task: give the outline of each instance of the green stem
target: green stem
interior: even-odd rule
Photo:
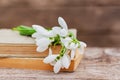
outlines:
[[[25,25],[21,25],[19,26],[18,26],[14,28],[13,29],[13,30],[18,31],[19,31],[21,35],[28,36],[32,36],[32,34],[36,32],[32,27],[24,26]]]
[[[61,51],[60,49],[60,53],[55,60],[56,61],[57,61],[61,58],[63,57],[67,50],[64,45],[63,47],[62,45]]]

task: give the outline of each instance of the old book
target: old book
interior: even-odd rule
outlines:
[[[35,42],[33,38],[19,35],[19,33],[17,32],[15,32],[9,29],[3,29],[1,30],[0,31],[0,38],[1,36],[0,43],[0,67],[15,68],[33,69],[46,70],[52,70],[52,66],[51,66],[48,64],[43,63],[43,61],[44,57],[48,55],[48,50],[45,50],[47,51],[41,53],[37,52],[36,51],[36,47]],[[70,68],[66,70],[67,69],[63,69],[63,71],[74,71],[77,67],[82,58],[83,55],[81,53],[80,55],[77,49],[76,51],[76,55],[74,59],[71,63]],[[59,44],[58,46],[54,46],[52,47],[53,53],[57,53],[56,54],[60,51],[61,46]],[[72,29],[71,31],[75,33],[76,35],[76,30]]]

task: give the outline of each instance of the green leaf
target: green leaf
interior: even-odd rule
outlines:
[[[28,36],[32,36],[32,34],[36,32],[32,27],[24,26],[25,25],[21,25],[19,26],[18,26],[14,28],[13,29],[13,30],[18,31],[19,31],[21,35]]]

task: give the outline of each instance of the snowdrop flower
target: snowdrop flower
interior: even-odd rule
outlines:
[[[71,60],[68,54],[65,53],[62,57],[58,55],[54,55],[53,56],[52,51],[53,50],[49,49],[49,55],[42,61],[47,64],[48,64],[48,63],[52,65],[53,66],[55,67],[53,69],[55,73],[58,73],[62,67],[63,68],[68,69],[70,65],[71,61]],[[59,56],[59,60],[58,58]]]
[[[71,61],[71,60],[68,54],[64,54],[62,58],[58,60],[54,66],[54,69],[53,69],[55,73],[58,73],[62,67],[63,68],[68,69],[70,65]]]
[[[53,69],[55,73],[58,73],[62,67],[63,68],[68,69],[70,65],[72,59],[73,60],[74,58],[76,49],[78,48],[81,54],[83,54],[84,50],[84,49],[86,46],[86,44],[84,42],[80,41],[77,40],[73,34],[73,33],[68,32],[68,27],[65,21],[62,17],[60,17],[58,18],[58,22],[60,26],[61,27],[56,26],[51,29],[53,30],[48,30],[43,27],[38,25],[34,25],[32,26],[36,31],[32,36],[34,39],[35,37],[37,47],[37,51],[42,52],[49,48],[49,55],[45,58],[44,58],[43,62],[47,64],[49,64],[53,66],[54,66]],[[58,54],[53,54],[51,48],[48,47],[51,46],[52,42],[53,44],[53,45],[57,43],[61,44],[62,47],[60,53]],[[71,52],[70,56],[68,55],[68,51],[72,51]]]
[[[84,50],[84,49],[86,46],[87,45],[83,42],[81,42],[77,40],[73,40],[72,38],[68,37],[64,38],[61,38],[61,42],[65,45],[66,48],[71,50],[71,60],[75,59],[74,58],[76,49],[78,48],[81,54],[83,54]]]
[[[33,32],[36,32],[32,34],[32,37],[35,38],[36,43],[37,47],[37,51],[40,52],[42,52],[49,48],[49,52],[48,56],[44,58],[43,62],[47,64],[49,64],[53,66],[54,66],[53,69],[55,73],[58,73],[62,67],[63,68],[68,69],[71,63],[71,60],[73,60],[75,56],[75,53],[76,49],[79,49],[81,55],[82,54],[84,53],[84,49],[87,45],[83,42],[82,41],[78,41],[74,35],[74,34],[68,31],[68,27],[65,21],[62,17],[60,17],[58,18],[58,22],[60,26],[61,27],[56,26],[54,27],[50,30],[48,30],[43,27],[39,25],[32,25],[32,26],[35,31]],[[59,53],[60,54],[53,54],[52,51],[50,47],[53,45],[54,45],[54,46],[58,44],[62,46],[62,47]],[[68,55],[69,51],[71,52],[70,55]]]
[[[32,37],[37,39],[35,39],[36,41],[36,45],[38,46],[37,49],[38,52],[42,52],[46,50],[47,48],[48,50],[48,46],[52,43],[50,42],[53,42],[53,39],[50,38],[55,36],[52,31],[49,31],[42,27],[43,26],[35,25],[31,26],[34,27],[32,28],[36,30],[36,31],[32,36]]]
[[[41,38],[37,40],[36,41],[36,45],[38,46],[37,49],[38,52],[42,52],[46,50],[46,48],[47,50],[52,41],[48,38],[42,37],[44,38]]]
[[[56,26],[52,28],[52,31],[55,33],[53,34],[57,34],[63,37],[67,36],[68,34],[68,27],[65,21],[62,17],[59,17],[58,20],[58,22],[61,27]]]
[[[49,63],[54,66],[55,62],[56,63],[55,59],[56,59],[58,55],[56,55],[54,54],[53,56],[51,48],[49,48],[49,55],[42,61],[47,64]]]
[[[84,52],[85,47],[87,47],[86,43],[85,43],[81,41],[80,42],[80,46],[79,50],[80,54],[83,54]]]
[[[43,27],[39,25],[32,25],[33,29],[37,31],[31,36],[38,39],[44,37],[54,37],[56,35],[50,30],[48,30]]]

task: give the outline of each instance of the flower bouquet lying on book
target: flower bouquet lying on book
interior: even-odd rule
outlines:
[[[22,25],[12,29],[15,31],[17,31],[21,34],[20,35],[24,36],[28,36],[32,37],[35,41],[37,47],[36,50],[37,53],[35,54],[41,53],[39,54],[44,54],[45,51],[48,50],[47,54],[42,60],[44,64],[52,66],[54,72],[57,73],[62,69],[64,69],[63,71],[68,69],[71,68],[72,64],[77,65],[80,60],[79,58],[82,58],[79,56],[83,55],[85,47],[86,47],[86,43],[83,42],[78,40],[76,37],[76,36],[72,31],[68,30],[68,27],[66,23],[62,17],[59,17],[58,20],[58,22],[60,26],[56,26],[50,29],[47,29],[39,25],[32,25],[32,27],[22,26]],[[60,46],[59,49],[59,51],[55,52],[54,49],[58,49],[54,47],[58,47],[56,46]],[[36,64],[34,65],[41,64],[39,63],[34,63],[32,65]],[[75,57],[76,57],[76,62],[72,62],[74,59],[75,61]],[[21,48],[24,47],[23,45]],[[3,48],[1,47],[0,47],[1,49]],[[76,67],[77,66],[73,67],[76,68]],[[25,65],[24,67],[26,67]]]

